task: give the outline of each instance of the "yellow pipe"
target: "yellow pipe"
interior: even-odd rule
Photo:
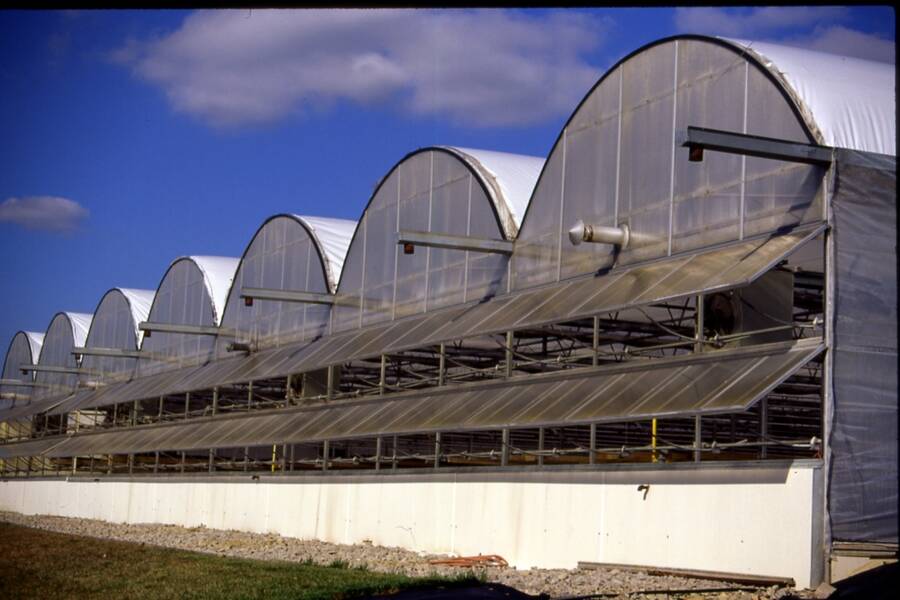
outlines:
[[[657,420],[655,417],[652,421],[652,433],[651,437],[652,457],[652,462],[657,462],[657,454],[656,450],[657,440]]]
[[[272,458],[271,465],[271,472],[274,473],[275,471],[276,454],[277,444],[273,444]]]

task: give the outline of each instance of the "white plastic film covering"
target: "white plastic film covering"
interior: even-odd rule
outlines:
[[[205,283],[212,301],[216,325],[220,322],[228,295],[240,260],[232,257],[208,256],[190,256],[203,274]]]
[[[613,266],[639,263],[822,219],[823,168],[808,165],[707,152],[702,162],[689,162],[687,150],[678,146],[676,132],[692,125],[811,143],[786,96],[766,74],[733,47],[714,41],[690,38],[665,41],[638,52],[607,73],[572,116],[549,157],[522,226],[513,259],[512,288],[522,289],[593,272]],[[566,233],[579,220],[596,225],[629,227],[632,237],[624,251],[610,244],[571,244]]]
[[[16,380],[27,383],[33,382],[33,372],[21,373],[20,365],[31,365],[36,364],[44,334],[19,331],[13,338],[7,351],[5,358],[2,375],[3,380]],[[0,409],[24,403],[29,400],[32,394],[32,386],[4,385],[0,384]]]
[[[741,40],[725,40],[743,50],[747,50],[758,59],[789,88],[813,130],[821,136],[819,142],[825,145],[896,156],[896,126],[895,69],[894,65],[775,44]]]
[[[341,219],[294,215],[300,220],[311,230],[323,261],[328,279],[328,290],[333,293],[336,289],[343,267],[352,237],[357,225],[356,221]]]
[[[34,361],[36,361],[39,356],[41,348],[43,344],[44,337],[44,333],[40,332],[25,331],[24,334],[27,337],[31,352]]]
[[[75,369],[80,366],[72,352],[74,348],[84,346],[92,319],[92,314],[62,312],[55,315],[46,332],[37,366],[58,367]],[[53,396],[74,390],[79,376],[75,373],[46,372],[38,370],[35,375],[35,383],[41,385],[35,389],[35,396]]]
[[[324,294],[330,293],[329,270],[337,267],[339,273],[355,222],[342,220],[301,217],[293,215],[278,215],[266,221],[258,230],[243,256],[227,301],[222,326],[236,332],[234,341],[256,343],[260,348],[311,338],[324,333],[331,309],[325,305],[255,299],[252,306],[245,306],[240,294],[243,288],[252,287],[277,290],[302,291]],[[219,357],[228,355],[227,346],[233,338],[220,337],[217,341],[216,353]]]
[[[136,351],[140,347],[141,333],[138,329],[138,323],[147,320],[155,291],[113,288],[106,293],[94,313],[93,319],[85,344],[89,348],[106,348]],[[85,354],[82,359],[81,367],[86,372],[79,377],[82,384],[126,378],[131,376],[134,370],[136,358],[127,357],[114,357]]]
[[[181,257],[173,262],[157,289],[147,320],[152,323],[213,327],[218,326],[218,317],[224,310],[225,302],[239,259],[223,257],[192,257]],[[147,356],[138,360],[138,374],[143,375],[206,361],[210,357],[214,348],[216,336],[187,333],[170,333],[158,331],[144,336],[140,350]]]
[[[149,290],[125,288],[117,288],[123,296],[127,299],[131,312],[137,341],[139,346],[143,336],[143,332],[138,329],[138,324],[143,321],[146,321],[155,296],[155,290]]]
[[[493,193],[492,198],[508,239],[515,239],[525,214],[530,198],[545,162],[543,158],[494,151],[456,147],[446,148],[467,161],[475,170],[479,171]]]
[[[340,304],[334,310],[333,328],[338,331],[415,314],[439,307],[480,298],[499,291],[506,273],[507,258],[499,255],[420,247],[411,255],[404,254],[395,241],[399,230],[412,230],[504,240],[504,232],[499,224],[490,189],[486,190],[469,159],[463,160],[457,152],[438,148],[429,148],[410,154],[395,167],[382,182],[365,211],[350,247],[337,293]]]

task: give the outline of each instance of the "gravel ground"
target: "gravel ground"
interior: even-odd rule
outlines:
[[[428,560],[446,557],[417,553],[399,548],[378,546],[368,543],[347,545],[285,537],[275,534],[264,534],[153,524],[121,524],[85,519],[0,512],[0,521],[69,534],[141,543],[220,555],[266,560],[301,561],[309,559],[318,564],[327,565],[339,560],[352,566],[364,565],[373,571],[396,572],[419,576],[435,573],[456,574],[460,568],[430,565]],[[693,600],[768,600],[813,596],[783,587],[758,588],[754,591],[706,592],[686,592],[690,590],[703,590],[744,587],[733,583],[668,576],[658,576],[612,569],[583,570],[545,569],[518,570],[511,568],[488,567],[485,572],[488,581],[501,583],[530,594],[545,594],[554,598],[600,594],[629,599],[666,598],[667,594],[647,594],[639,593],[652,590],[685,590],[678,597]]]

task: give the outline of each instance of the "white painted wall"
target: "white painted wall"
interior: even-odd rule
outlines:
[[[46,480],[9,480],[0,482],[0,509],[28,514],[46,514],[133,523],[149,522],[272,533],[339,543],[357,543],[369,538],[376,544],[437,553],[500,554],[517,568],[572,568],[581,560],[793,577],[799,587],[815,587],[818,569],[814,559],[821,517],[813,514],[822,490],[817,466],[786,467],[780,476],[751,479],[752,469],[742,469],[743,480],[705,468],[703,477],[699,471],[607,473],[455,474],[370,477],[295,477],[249,483],[246,479],[224,482]],[[638,482],[651,483],[646,499],[637,490]]]

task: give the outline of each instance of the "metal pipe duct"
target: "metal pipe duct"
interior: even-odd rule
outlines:
[[[614,227],[586,224],[581,219],[569,230],[569,239],[573,245],[579,245],[583,242],[600,243],[617,245],[624,249],[628,245],[630,238],[630,231],[627,225],[623,225],[619,227]]]

